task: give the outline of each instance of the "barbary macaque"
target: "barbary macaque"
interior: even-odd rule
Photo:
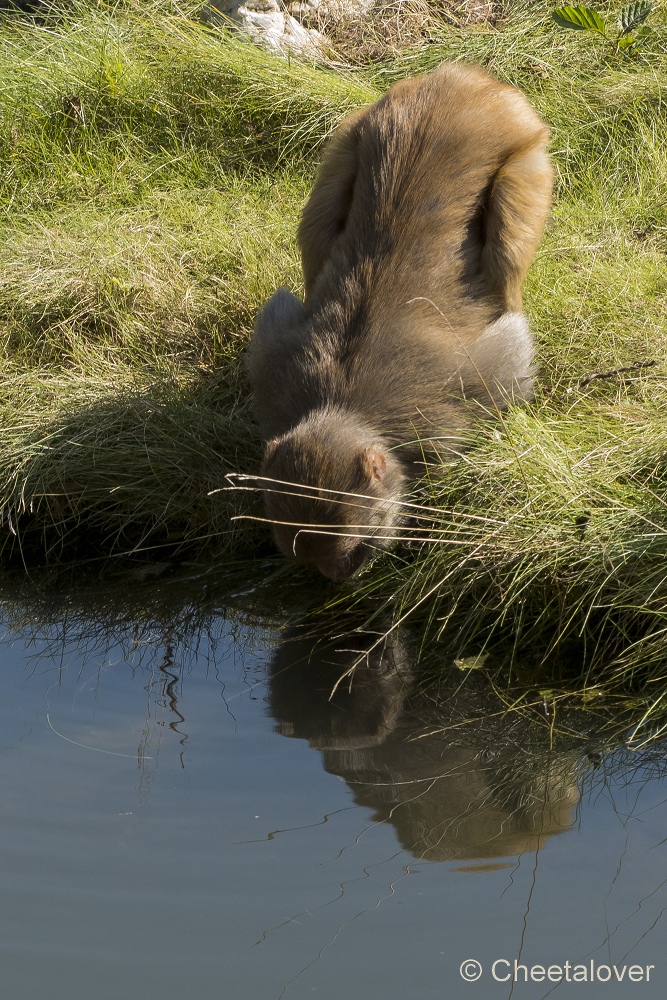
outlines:
[[[346,117],[330,138],[298,231],[305,283],[305,302],[281,288],[268,300],[257,319],[247,361],[265,453],[259,482],[277,545],[286,556],[316,568],[332,580],[345,580],[364,564],[374,548],[388,546],[398,531],[407,483],[421,477],[427,464],[450,461],[460,450],[473,420],[532,396],[533,341],[522,309],[521,286],[541,235],[551,202],[553,171],[546,149],[550,133],[520,92],[472,66],[445,63],[431,75],[400,82],[374,104]]]

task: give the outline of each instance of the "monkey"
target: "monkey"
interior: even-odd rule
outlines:
[[[389,547],[397,536],[407,486],[422,477],[428,464],[443,465],[458,455],[476,418],[532,398],[534,346],[522,305],[521,287],[540,239],[551,204],[554,171],[547,151],[549,131],[521,92],[471,65],[444,63],[431,74],[396,83],[379,101],[344,118],[327,142],[321,165],[297,230],[306,292],[303,302],[285,288],[278,289],[258,313],[246,361],[264,453],[258,485],[265,491],[265,509],[279,550],[336,582],[349,578],[365,564],[375,548]]]

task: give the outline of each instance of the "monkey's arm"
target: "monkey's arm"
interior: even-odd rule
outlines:
[[[553,183],[553,169],[546,151],[548,136],[546,130],[533,145],[512,156],[498,171],[492,183],[485,215],[485,242],[482,252],[482,271],[492,288],[503,300],[505,310],[512,312],[522,310],[521,286],[538,244],[550,209]]]
[[[323,160],[310,197],[303,211],[297,237],[301,252],[306,294],[306,300],[330,253],[337,236],[344,230],[351,204],[358,165],[358,123],[366,110],[361,110],[346,117],[333,134],[326,147]]]

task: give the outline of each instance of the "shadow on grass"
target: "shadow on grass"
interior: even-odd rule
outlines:
[[[188,386],[162,381],[149,388],[115,390],[98,384],[76,386],[77,397],[70,404],[59,402],[56,414],[26,427],[6,428],[0,468],[2,507],[0,550],[5,559],[22,560],[27,564],[57,563],[80,558],[151,552],[196,554],[205,551],[223,556],[254,544],[246,523],[231,520],[252,502],[252,495],[212,491],[226,486],[225,475],[231,471],[253,471],[259,461],[259,443],[250,418],[248,405],[230,386],[229,371],[206,373]],[[57,382],[49,390],[58,395]]]

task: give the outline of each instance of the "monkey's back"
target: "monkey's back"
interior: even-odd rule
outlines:
[[[428,435],[433,429],[466,426],[464,398],[503,405],[504,393],[489,390],[496,369],[508,372],[505,389],[514,391],[516,380],[506,354],[518,344],[517,385],[523,377],[529,397],[529,360],[525,363],[527,330],[505,326],[502,337],[474,358],[475,345],[502,314],[520,310],[520,286],[538,240],[550,202],[551,170],[545,153],[548,131],[521,93],[471,66],[446,64],[431,75],[399,83],[374,105],[348,116],[331,137],[298,231],[306,286],[305,310],[293,321],[281,344],[262,337],[266,373],[255,400],[264,436],[283,433],[314,409],[327,406],[357,413],[396,443]],[[254,362],[256,387],[261,381],[258,362]]]
[[[428,76],[400,82],[373,105],[346,118],[330,141],[313,191],[304,211],[299,231],[306,282],[306,309],[314,311],[326,300],[341,293],[341,281],[358,271],[368,303],[387,314],[419,294],[435,294],[451,306],[451,299],[478,298],[485,292],[481,258],[485,203],[498,171],[515,155],[549,139],[547,129],[518,90],[498,82],[479,68],[447,63]],[[491,306],[492,320],[503,310],[496,301]]]

